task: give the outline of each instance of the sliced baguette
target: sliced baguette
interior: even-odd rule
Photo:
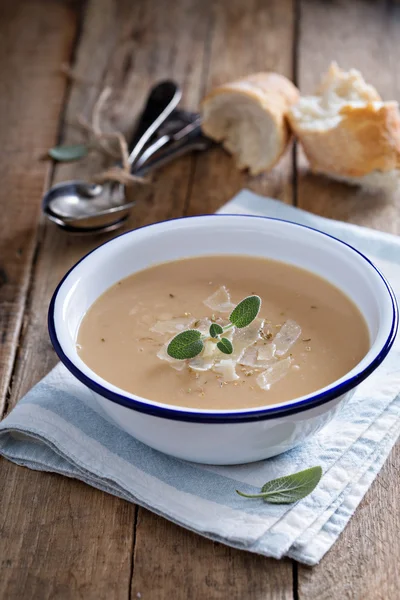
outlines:
[[[293,131],[303,147],[312,171],[324,174],[352,184],[360,184],[371,188],[392,187],[397,186],[400,163],[400,116],[397,102],[383,102],[377,91],[365,82],[361,74],[353,69],[345,73],[333,62],[316,95],[310,96],[302,96],[297,104],[291,107],[288,112],[288,118]]]
[[[201,103],[202,121],[202,128],[205,134],[216,141],[221,142],[226,150],[234,156],[239,169],[248,169],[254,175],[269,170],[275,165],[286,149],[290,139],[290,132],[286,118],[287,108],[299,100],[299,92],[292,82],[282,75],[267,72],[254,74],[239,80],[219,86],[211,91]]]

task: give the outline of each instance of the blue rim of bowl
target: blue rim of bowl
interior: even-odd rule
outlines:
[[[51,342],[60,360],[75,377],[93,391],[113,402],[133,410],[153,416],[179,421],[202,423],[238,423],[273,419],[291,415],[320,406],[352,390],[370,375],[384,360],[393,344],[397,332],[399,319],[397,302],[393,291],[386,279],[376,266],[361,252],[349,244],[329,234],[309,226],[278,218],[255,215],[213,214],[171,219],[171,221],[179,221],[191,219],[234,217],[260,219],[283,222],[317,232],[346,246],[359,255],[373,268],[383,281],[391,300],[392,306],[392,322],[389,334],[383,346],[377,356],[359,373],[332,387],[323,392],[316,393],[296,402],[292,401],[290,405],[283,404],[272,407],[264,407],[250,411],[217,413],[193,412],[149,404],[141,400],[128,397],[121,393],[113,392],[95,381],[81,371],[65,354],[58,340],[55,327],[54,314],[55,303],[60,289],[67,278],[74,269],[89,256],[100,248],[123,236],[127,235],[139,230],[157,226],[167,222],[163,221],[125,232],[105,242],[81,258],[65,275],[57,286],[50,302],[48,314],[48,328]]]

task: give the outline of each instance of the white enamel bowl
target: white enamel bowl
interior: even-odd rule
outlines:
[[[290,449],[307,439],[333,418],[340,405],[348,401],[358,384],[377,368],[391,348],[397,329],[398,315],[394,294],[382,275],[367,258],[348,245],[322,232],[283,220],[259,217],[232,215],[209,215],[162,222],[126,233],[104,244],[85,257],[68,272],[55,291],[49,310],[49,328],[51,340],[61,360],[74,376],[91,389],[95,398],[112,420],[137,439],[160,451],[195,462],[224,465],[251,462],[270,457]],[[102,293],[122,278],[160,262],[194,256],[211,254],[238,254],[275,259],[305,268],[325,278],[345,292],[358,306],[368,325],[371,343],[369,352],[355,368],[334,383],[314,393],[283,404],[243,410],[213,410],[190,409],[155,402],[129,393],[111,384],[92,371],[79,357],[76,350],[76,342],[79,326],[87,310]]]

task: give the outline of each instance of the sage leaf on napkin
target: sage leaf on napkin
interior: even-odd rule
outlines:
[[[48,155],[54,160],[60,162],[69,162],[81,159],[88,154],[88,146],[81,144],[77,145],[70,145],[60,146],[54,147],[48,150]]]
[[[319,465],[311,468],[286,476],[275,479],[268,482],[263,486],[260,493],[251,495],[235,490],[239,495],[248,498],[262,498],[265,502],[277,504],[288,504],[296,502],[307,496],[313,491],[320,481],[322,474],[322,469]]]

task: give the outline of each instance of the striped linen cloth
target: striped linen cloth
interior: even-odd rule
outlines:
[[[240,466],[216,467],[193,464],[164,455],[137,441],[111,423],[92,398],[92,393],[70,375],[60,364],[24,397],[0,425],[0,452],[5,458],[28,468],[52,472],[79,479],[97,488],[143,506],[180,525],[212,539],[238,548],[276,558],[287,556],[310,565],[316,564],[336,541],[384,463],[400,432],[400,348],[398,338],[387,359],[358,389],[355,395],[332,422],[306,443],[280,456],[261,462]],[[219,212],[264,215],[287,219],[323,230],[353,245],[372,259],[387,276],[399,299],[400,293],[400,240],[387,234],[321,218],[271,199],[263,198],[244,189]],[[267,480],[320,464],[324,473],[320,483],[311,495],[294,505],[271,505],[259,500],[248,500],[237,495],[235,488],[254,494]]]

